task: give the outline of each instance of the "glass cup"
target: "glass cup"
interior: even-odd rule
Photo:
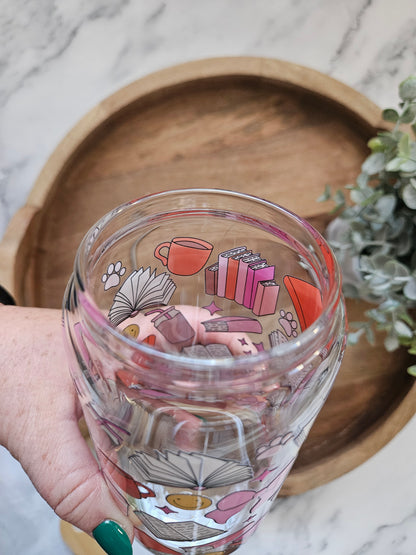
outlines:
[[[310,224],[283,208],[258,198],[225,190],[189,189],[154,194],[121,206],[105,216],[86,234],[77,252],[74,269],[64,298],[64,319],[70,367],[99,462],[109,486],[123,511],[132,519],[137,539],[154,554],[229,554],[253,533],[271,506],[333,384],[345,347],[345,313],[338,266],[325,240]]]

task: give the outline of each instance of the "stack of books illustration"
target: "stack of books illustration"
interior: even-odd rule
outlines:
[[[255,315],[260,316],[275,313],[279,291],[279,286],[274,279],[275,273],[275,266],[270,264],[258,253],[254,253],[242,245],[225,251],[219,254],[218,261],[205,269],[205,293],[233,300],[251,310]]]

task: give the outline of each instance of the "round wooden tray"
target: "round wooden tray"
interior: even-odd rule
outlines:
[[[72,267],[76,248],[87,229],[104,213],[118,204],[151,192],[175,188],[197,187],[217,187],[252,193],[278,203],[309,219],[317,228],[324,230],[330,207],[316,202],[326,183],[337,186],[353,182],[367,153],[366,141],[383,125],[378,108],[359,93],[328,77],[309,69],[280,61],[260,58],[219,58],[189,63],[156,73],[131,84],[103,101],[80,121],[58,146],[39,176],[25,206],[13,217],[0,246],[0,281],[14,293],[20,304],[44,307],[59,307]],[[407,355],[403,351],[387,355],[380,342],[372,349],[365,343],[348,349],[334,388],[300,453],[295,466],[282,489],[282,495],[298,494],[335,478],[359,465],[389,441],[414,413],[416,390],[413,379],[406,374]],[[363,305],[348,303],[349,320],[359,319]]]

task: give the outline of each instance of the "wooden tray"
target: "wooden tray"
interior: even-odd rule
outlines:
[[[21,304],[45,307],[59,307],[72,266],[76,248],[87,229],[104,213],[120,203],[157,190],[198,186],[227,188],[255,194],[281,204],[307,218],[321,230],[326,226],[330,207],[316,202],[326,183],[337,186],[353,182],[367,153],[366,141],[382,126],[379,109],[359,93],[328,77],[306,68],[275,60],[256,58],[222,58],[189,63],[159,72],[133,83],[103,101],[80,121],[58,146],[39,176],[25,206],[13,217],[0,247],[0,282],[10,289]],[[380,343],[372,349],[365,342],[348,350],[338,378],[327,402],[301,451],[295,466],[281,492],[285,495],[296,494],[329,481],[359,465],[389,441],[414,413],[416,390],[413,379],[406,374],[407,354],[402,352],[387,355]],[[358,319],[363,305],[349,303],[349,319]]]

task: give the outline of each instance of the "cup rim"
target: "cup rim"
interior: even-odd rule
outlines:
[[[82,292],[82,306],[88,316],[90,325],[96,330],[104,330],[118,345],[126,347],[169,366],[185,368],[196,368],[200,371],[206,370],[211,372],[213,368],[243,368],[263,365],[273,359],[291,356],[300,349],[304,350],[318,344],[319,332],[327,328],[338,305],[342,300],[342,290],[341,273],[336,259],[326,240],[308,221],[286,208],[260,197],[230,190],[215,188],[187,188],[168,190],[148,194],[122,204],[103,215],[89,230],[82,240],[75,256],[73,278]],[[84,287],[87,265],[83,263],[82,257],[88,254],[89,250],[98,236],[113,217],[146,203],[155,198],[162,198],[185,193],[191,195],[212,194],[248,200],[282,213],[303,228],[321,251],[323,257],[327,257],[333,270],[332,274],[328,269],[329,282],[328,293],[323,300],[322,312],[312,324],[298,334],[296,338],[251,355],[208,359],[199,358],[160,351],[147,344],[137,342],[122,334],[103,314],[88,291]],[[324,256],[322,246],[326,248]]]

